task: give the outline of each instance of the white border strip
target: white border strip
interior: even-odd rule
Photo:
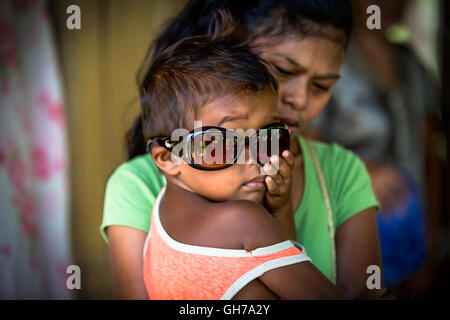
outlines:
[[[161,223],[159,216],[159,208],[160,202],[165,191],[165,188],[158,196],[155,202],[153,216],[154,214],[154,222],[159,234],[165,243],[172,248],[179,251],[188,253],[211,256],[232,257],[248,257],[266,255],[279,252],[294,247],[293,241],[288,240],[269,246],[258,248],[252,251],[247,251],[243,249],[229,249],[208,247],[185,244],[174,240],[165,230]]]
[[[151,230],[149,230],[148,234],[145,241],[143,251],[143,257],[145,260],[145,257],[147,249],[148,243],[150,239],[151,234]]]
[[[299,254],[297,255],[289,256],[272,260],[262,264],[258,266],[246,273],[237,280],[229,287],[225,293],[221,298],[221,300],[230,300],[237,293],[246,285],[251,281],[259,277],[264,274],[264,273],[273,269],[297,263],[312,260],[305,254]]]

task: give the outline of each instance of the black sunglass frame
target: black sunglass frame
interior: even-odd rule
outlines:
[[[185,141],[190,141],[195,135],[207,132],[212,129],[217,130],[225,134],[230,134],[235,136],[239,139],[245,139],[243,146],[248,146],[252,138],[259,136],[259,130],[255,134],[249,137],[243,137],[228,129],[222,127],[212,126],[206,126],[194,129],[185,137],[180,141],[171,141],[170,137],[165,137],[161,136],[149,139],[147,142],[146,149],[147,153],[151,152],[152,143],[156,143],[171,152],[175,146]],[[239,148],[232,162],[219,167],[206,167],[199,164],[193,163],[192,161],[188,162],[183,156],[182,159],[192,167],[199,170],[208,171],[212,171],[221,170],[229,167],[235,164],[241,153],[243,148]],[[261,130],[277,129],[282,130],[287,134],[290,142],[290,133],[287,125],[281,122],[275,122],[264,127],[260,129]],[[256,157],[258,164],[264,165],[259,161],[259,157]]]

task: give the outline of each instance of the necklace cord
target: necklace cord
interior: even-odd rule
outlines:
[[[310,141],[306,139],[306,143],[310,152],[312,156],[322,191],[324,197],[325,203],[328,219],[328,225],[330,237],[330,242],[332,255],[333,269],[333,276],[332,281],[336,286],[336,257],[335,238],[335,234],[333,220],[332,210],[328,192],[320,165],[317,155]]]

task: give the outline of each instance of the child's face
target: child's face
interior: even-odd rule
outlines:
[[[192,191],[208,199],[215,201],[238,200],[250,200],[262,204],[266,190],[266,185],[264,181],[264,177],[261,173],[260,166],[257,162],[250,158],[248,146],[240,156],[245,158],[245,164],[241,161],[221,170],[211,171],[204,171],[193,168],[185,162],[181,162],[179,179]],[[279,121],[276,95],[269,90],[260,95],[246,95],[233,98],[220,99],[199,109],[195,121],[202,121],[202,126],[216,126],[228,129],[242,129],[244,132],[249,129],[258,130],[272,123]]]

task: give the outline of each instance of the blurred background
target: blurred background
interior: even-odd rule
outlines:
[[[113,299],[108,247],[98,231],[102,220],[105,183],[116,167],[126,160],[124,137],[138,111],[136,75],[151,41],[184,5],[185,0],[77,0],[0,0],[0,299]],[[363,158],[372,177],[376,194],[382,204],[379,223],[386,280],[400,298],[447,297],[450,288],[449,223],[449,173],[447,164],[448,110],[450,103],[450,2],[437,0],[381,1],[354,1],[355,31],[342,72],[343,77],[333,92],[333,97],[325,112],[304,133],[311,138],[330,142],[335,141],[353,150]],[[412,191],[407,207],[397,208],[391,195],[383,191],[386,185],[395,185],[400,176]],[[374,35],[365,27],[366,9],[372,3],[381,7],[382,30]],[[81,270],[81,290],[66,290],[67,265],[77,264]],[[69,30],[66,26],[67,8],[74,3],[81,8],[81,30]],[[348,137],[343,129],[351,124],[353,135]],[[426,137],[417,137],[418,128],[423,128]],[[385,47],[381,38],[393,44]],[[393,166],[405,168],[401,171],[392,170]],[[370,52],[390,53],[374,55]]]

